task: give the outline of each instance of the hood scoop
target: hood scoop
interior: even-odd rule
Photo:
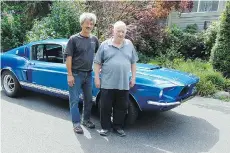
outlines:
[[[163,68],[160,66],[156,67],[155,67],[148,69],[150,70],[154,70]]]
[[[149,65],[151,66],[140,66],[136,67],[139,69],[137,70],[144,71],[148,71],[160,69],[163,67],[159,66]]]

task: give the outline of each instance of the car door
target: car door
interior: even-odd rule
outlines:
[[[29,63],[28,69],[31,82],[34,85],[38,88],[43,90],[47,90],[53,92],[67,92],[68,88],[67,83],[67,74],[66,67],[63,61],[63,48],[61,45],[57,44],[38,44],[31,46],[31,55],[30,57],[31,59]]]

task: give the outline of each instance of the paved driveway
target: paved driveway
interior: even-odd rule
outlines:
[[[96,129],[90,130],[84,128],[85,135],[75,135],[72,130],[72,126],[69,115],[68,102],[63,100],[40,94],[31,93],[27,96],[22,97],[17,99],[13,99],[5,96],[1,91],[1,125],[2,153],[198,153],[202,152],[219,153],[230,153],[230,103],[226,103],[216,100],[197,97],[180,106],[171,111],[157,114],[151,113],[146,113],[142,114],[136,124],[126,129],[127,137],[122,138],[113,133],[107,137],[102,137],[97,133],[100,127],[99,118],[94,112],[93,116],[93,120],[96,124]]]

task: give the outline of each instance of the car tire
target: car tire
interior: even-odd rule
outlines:
[[[126,116],[125,123],[125,125],[130,125],[134,124],[137,119],[139,112],[139,110],[135,104],[134,99],[133,101],[130,97],[129,107],[128,108],[128,112]]]
[[[4,92],[7,96],[11,97],[15,97],[19,96],[19,94],[21,91],[22,90],[20,85],[17,79],[13,73],[7,70],[3,71],[3,72],[1,76],[1,85]]]

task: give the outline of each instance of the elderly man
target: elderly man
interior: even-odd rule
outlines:
[[[91,111],[92,103],[92,67],[94,55],[99,46],[99,42],[97,38],[90,34],[93,28],[96,23],[96,16],[91,13],[83,13],[80,17],[80,23],[82,28],[81,32],[71,36],[67,44],[65,55],[67,56],[66,61],[66,65],[68,74],[67,78],[69,87],[69,95],[70,111],[72,119],[74,130],[76,133],[80,134],[84,133],[80,125],[80,117],[78,105],[79,101],[79,95],[82,88],[84,101],[83,106],[83,114],[82,125],[83,125],[89,128],[95,128],[95,126],[90,120]]]
[[[100,135],[105,136],[109,133],[111,126],[111,113],[113,107],[113,127],[114,131],[118,133],[121,137],[126,135],[122,128],[129,103],[129,89],[135,85],[136,71],[136,63],[138,59],[135,49],[131,41],[125,38],[126,32],[126,25],[123,21],[119,21],[114,24],[113,31],[113,37],[103,42],[99,48],[96,55],[94,60],[95,70],[95,84],[97,88],[101,88],[100,105],[101,109],[100,110],[100,117],[102,130],[100,131]],[[101,80],[99,77],[100,68],[101,70]],[[132,73],[131,80],[130,77],[130,69]]]

